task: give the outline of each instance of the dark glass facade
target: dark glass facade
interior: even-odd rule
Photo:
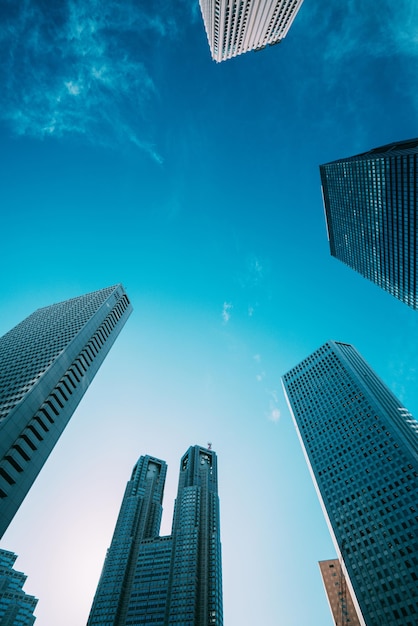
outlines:
[[[189,626],[223,626],[222,583],[219,505],[217,483],[217,458],[214,451],[192,445],[181,459],[178,491],[175,505],[171,535],[160,537],[159,533],[166,468],[164,461],[148,456],[141,457],[135,467],[126,489],[112,541],[108,551],[88,621],[89,626],[123,626],[143,624]]]
[[[388,292],[414,309],[418,308],[417,260],[418,246],[418,139],[390,144],[353,157],[342,159],[320,166],[323,195],[331,254]]]
[[[26,495],[130,314],[132,309],[122,285],[117,285],[37,310],[0,339],[0,537],[2,536]]]
[[[352,345],[329,341],[283,377],[284,390],[324,513],[339,556],[343,563],[361,624],[369,626],[415,626],[418,617],[418,423],[373,371]]]
[[[26,594],[22,589],[27,577],[21,572],[14,570],[13,566],[18,556],[12,552],[0,549],[0,624],[3,626],[32,626],[37,618],[33,614],[38,601],[35,597]]]

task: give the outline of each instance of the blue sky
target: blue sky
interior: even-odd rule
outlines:
[[[169,462],[163,531],[169,533],[180,458],[189,445],[211,442],[219,457],[224,580],[224,615],[227,626],[332,624],[316,561],[335,555],[281,390],[280,376],[328,339],[352,342],[414,415],[418,414],[417,379],[417,314],[329,256],[317,165],[393,141],[417,136],[418,8],[414,0],[400,0],[394,12],[391,1],[355,0],[334,3],[306,0],[283,44],[218,64],[212,63],[197,2],[168,0],[124,1],[5,1],[0,8],[0,195],[3,261],[0,332],[5,332],[38,307],[119,282],[124,283],[135,310],[3,540],[2,546],[20,554],[16,565],[28,575],[26,590],[40,598],[37,613],[39,626],[83,626],[87,616],[130,470],[140,454],[152,454]]]

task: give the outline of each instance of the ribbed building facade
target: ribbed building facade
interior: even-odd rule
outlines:
[[[107,554],[88,621],[88,626],[123,626],[143,624],[189,626],[223,626],[220,526],[217,481],[217,458],[214,451],[192,445],[181,459],[178,491],[173,518],[172,533],[168,536],[159,536],[166,465],[164,461],[150,456],[142,456],[134,468],[126,489],[110,548]]]
[[[12,552],[0,549],[0,624],[3,626],[32,626],[35,622],[36,618],[34,613],[38,600],[34,597],[25,593],[23,587],[27,577],[22,572],[16,571],[13,567],[18,556]]]
[[[37,310],[0,339],[0,537],[2,536],[26,495],[130,314],[132,309],[122,285],[117,285]]]
[[[418,622],[418,423],[370,367],[352,345],[329,341],[283,377],[284,390],[316,489],[362,626],[414,626]]]
[[[301,5],[304,0],[200,0],[200,5],[211,53],[213,60],[220,62],[239,55],[251,50],[261,50],[267,46],[279,43],[286,35]]]
[[[386,145],[352,157],[331,162],[320,166],[324,204],[331,255],[343,262],[386,291],[414,309],[418,307],[418,138]]]

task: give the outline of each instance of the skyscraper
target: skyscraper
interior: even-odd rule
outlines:
[[[0,549],[0,624],[3,626],[32,626],[37,618],[33,614],[38,601],[35,597],[26,594],[23,590],[23,586],[27,578],[24,574],[13,569],[13,566],[18,556],[12,552]]]
[[[220,62],[231,58],[251,50],[260,50],[269,45],[273,45],[280,42],[286,35],[301,5],[304,0],[200,0],[200,5],[206,31],[213,60]]]
[[[330,559],[332,560],[320,561],[319,565],[326,593],[334,621],[335,626],[361,626],[351,596],[350,591],[347,587],[346,581],[342,566],[338,559]]]
[[[131,312],[131,306],[122,285],[117,285],[37,310],[0,339],[0,538],[5,531],[41,469]]]
[[[339,160],[320,166],[324,204],[331,255],[335,257],[414,309],[418,309],[418,139],[392,143],[349,158]]]
[[[418,425],[409,412],[378,377],[352,345],[329,341],[282,377],[284,390],[320,502],[340,560],[343,564],[347,582],[362,626],[413,626],[418,621]]]
[[[88,621],[88,626],[124,626],[130,624],[152,623],[158,626],[172,625],[183,626],[223,626],[220,528],[217,486],[217,458],[213,450],[192,445],[181,459],[178,490],[174,511],[171,535],[159,537],[162,509],[162,501],[166,471],[166,462],[150,456],[142,456],[134,468],[125,492],[111,544],[108,550]]]

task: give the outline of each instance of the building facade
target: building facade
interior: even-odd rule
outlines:
[[[0,538],[4,533],[53,448],[130,314],[132,309],[122,285],[117,285],[37,310],[0,339]]]
[[[178,490],[173,516],[172,533],[168,536],[159,536],[162,508],[162,500],[167,467],[165,462],[150,456],[142,456],[134,468],[126,489],[111,544],[106,557],[88,621],[88,626],[123,626],[150,623],[156,626],[223,626],[221,553],[219,507],[217,483],[217,458],[214,451],[192,445],[181,459]]]
[[[13,566],[18,556],[12,552],[0,549],[0,624],[3,626],[32,626],[37,618],[33,614],[38,601],[35,597],[26,594],[23,590],[23,586],[27,578],[24,574],[13,569]]]
[[[331,254],[395,297],[414,309],[418,308],[418,138],[412,140],[394,143],[349,158],[339,160],[320,166],[325,213]]]
[[[350,590],[348,589],[342,565],[337,558],[332,560],[320,561],[319,565],[324,586],[335,626],[361,626],[351,597]]]
[[[329,341],[283,377],[284,390],[306,459],[339,559],[343,565],[345,577],[362,626],[413,626],[418,621],[418,425],[409,412],[374,372],[352,345]]]
[[[200,0],[200,6],[213,61],[221,62],[251,50],[261,50],[267,46],[279,43],[286,35],[301,5],[304,0]]]

